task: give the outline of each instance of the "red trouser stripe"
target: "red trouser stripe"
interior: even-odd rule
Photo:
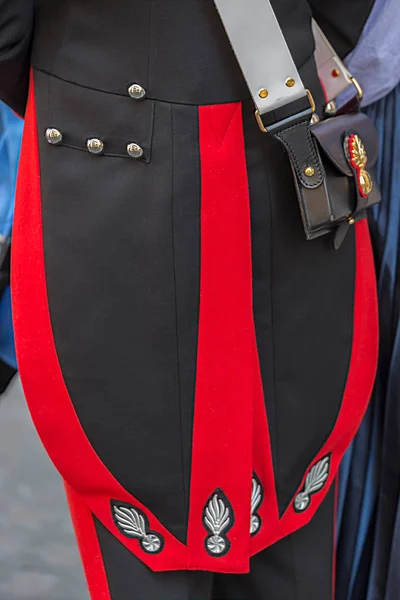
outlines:
[[[215,571],[243,572],[249,568],[249,549],[250,498],[253,461],[252,435],[253,429],[253,368],[255,357],[253,338],[251,250],[249,195],[242,123],[242,108],[240,104],[199,107],[201,174],[201,267],[200,310],[190,504],[188,541],[191,563]],[[212,557],[207,553],[204,544],[207,532],[203,524],[203,508],[216,488],[222,489],[234,510],[234,525],[227,535],[231,543],[231,548],[226,556]]]
[[[111,600],[103,559],[94,523],[93,516],[87,505],[71,487],[65,484],[68,503],[82,561],[91,598],[91,600]]]

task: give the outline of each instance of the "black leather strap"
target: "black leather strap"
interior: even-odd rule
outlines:
[[[309,117],[277,132],[275,136],[285,147],[288,153],[297,176],[302,185],[306,188],[311,189],[319,187],[323,183],[324,177],[324,172],[320,156],[314,139],[312,138],[310,130],[310,117]],[[305,174],[308,168],[309,175]],[[313,174],[310,174],[312,169]]]

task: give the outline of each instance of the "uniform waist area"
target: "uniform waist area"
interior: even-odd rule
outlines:
[[[100,144],[99,153],[109,156],[124,158],[133,157],[147,163],[152,162],[152,158],[155,132],[171,127],[172,114],[187,114],[187,110],[197,112],[196,107],[231,103],[240,101],[243,105],[243,115],[251,115],[254,111],[254,106],[247,89],[244,100],[233,95],[224,95],[224,101],[219,101],[212,97],[200,93],[193,98],[194,102],[190,102],[190,95],[192,88],[182,89],[177,99],[172,101],[161,92],[155,95],[152,87],[148,88],[138,80],[128,82],[117,91],[105,90],[105,86],[91,87],[88,80],[84,83],[77,77],[70,81],[61,75],[59,70],[52,73],[34,66],[34,87],[37,111],[43,121],[47,142],[74,149],[86,151],[89,141]],[[319,112],[323,102],[323,96],[313,61],[309,60],[302,70],[302,77],[312,92]],[[252,119],[254,127],[257,123]]]
[[[118,102],[118,98],[131,98],[135,100],[145,101],[147,100],[194,106],[225,104],[235,102],[252,102],[250,94],[242,74],[239,74],[235,85],[222,86],[220,78],[215,75],[219,85],[208,87],[208,85],[193,85],[193,80],[181,80],[177,71],[172,75],[164,86],[162,77],[157,81],[150,84],[142,78],[135,77],[121,76],[119,84],[110,85],[110,80],[104,77],[89,76],[83,76],[78,72],[71,74],[62,69],[49,69],[49,65],[35,59],[32,65],[35,71],[46,76],[56,85],[65,83],[73,87],[81,88],[83,94],[86,89],[90,96],[90,92],[97,92],[107,95],[115,96],[115,102]],[[313,58],[311,56],[308,61],[298,70],[306,88],[311,89],[317,107],[323,104],[323,95]]]
[[[235,102],[249,98],[247,87],[212,0],[119,0],[115,4],[105,0],[66,0],[57,4],[52,0],[37,0],[37,8],[32,56],[33,67],[63,80],[92,89],[126,97],[131,84],[138,84],[145,90],[146,98],[180,104],[202,105]],[[303,72],[313,70],[308,65],[312,62],[313,40],[307,11],[299,15],[297,10],[296,19],[290,16],[281,20],[297,66]],[[300,45],[296,34],[299,18],[304,19],[303,35]],[[274,61],[275,57],[255,57],[255,60]],[[285,0],[288,5],[293,0]]]

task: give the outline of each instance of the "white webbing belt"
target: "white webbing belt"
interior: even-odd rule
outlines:
[[[255,105],[261,116],[308,95],[296,67],[272,7],[269,0],[214,0],[217,9],[249,89]],[[317,24],[313,22],[313,28],[316,44],[315,57],[319,76],[327,94],[327,100],[332,100],[351,83],[356,83],[348,72]]]

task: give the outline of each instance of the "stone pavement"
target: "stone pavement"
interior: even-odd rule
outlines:
[[[64,495],[61,480],[46,455],[30,420],[19,382],[15,380],[5,395],[0,398],[0,600],[89,600],[86,588]]]

